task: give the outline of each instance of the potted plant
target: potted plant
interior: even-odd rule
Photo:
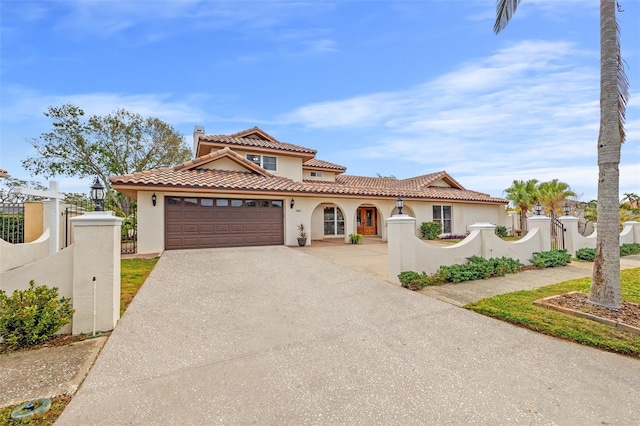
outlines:
[[[299,236],[297,238],[299,246],[305,246],[307,241],[308,234],[304,226],[302,223],[298,225]]]

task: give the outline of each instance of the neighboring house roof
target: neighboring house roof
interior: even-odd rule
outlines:
[[[317,169],[330,170],[335,171],[342,172],[346,171],[346,167],[325,161],[314,158],[303,163],[303,168],[310,169]]]
[[[231,135],[200,135],[198,139],[198,144],[203,143],[213,145],[229,145],[250,148],[259,148],[303,154],[307,157],[313,157],[317,152],[316,150],[292,144],[281,142],[266,133],[257,127],[256,127]]]
[[[158,188],[173,190],[207,191],[212,192],[248,191],[260,193],[317,194],[340,196],[381,197],[402,197],[408,199],[426,199],[507,204],[506,200],[463,188],[439,187],[424,186],[423,182],[439,180],[449,176],[445,171],[411,179],[399,180],[384,178],[374,178],[339,175],[334,182],[305,180],[300,183],[287,178],[264,175],[252,172],[243,172],[183,167],[177,169],[166,168],[139,172],[109,178],[114,188],[133,196],[138,189],[147,190]]]

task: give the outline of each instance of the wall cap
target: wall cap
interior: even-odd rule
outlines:
[[[497,228],[497,226],[493,224],[486,222],[473,223],[475,224],[468,226],[468,229],[475,230],[493,230]]]
[[[407,223],[415,223],[416,219],[408,215],[404,214],[400,215],[395,215],[389,218],[385,219],[385,222],[389,224],[390,223],[396,224]]]
[[[115,226],[120,225],[124,219],[119,217],[115,216],[113,211],[104,211],[102,212],[88,212],[81,216],[75,217],[70,219],[71,223],[75,226]]]

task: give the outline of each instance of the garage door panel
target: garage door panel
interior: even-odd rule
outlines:
[[[166,197],[170,201],[165,204],[165,249],[221,247],[269,245],[284,244],[283,209],[273,205],[279,206],[283,204],[282,200],[239,200],[186,197]]]

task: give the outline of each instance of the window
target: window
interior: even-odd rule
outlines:
[[[266,170],[275,171],[277,170],[277,157],[273,156],[264,156],[253,154],[246,154],[246,159],[259,166]]]
[[[343,212],[339,208],[335,207],[324,207],[324,235],[328,236],[337,235],[344,235],[344,219]]]
[[[229,203],[229,200],[225,199],[216,199],[216,207],[228,207]]]
[[[311,177],[321,177],[323,176],[322,172],[311,171],[310,174]]]
[[[446,234],[452,233],[452,206],[443,206],[433,205],[433,221],[440,223],[442,227],[442,232]]]
[[[272,207],[275,208],[282,208],[283,203],[282,202],[281,200],[272,200]]]
[[[231,201],[231,207],[242,207],[243,205],[243,200],[238,200],[234,199],[232,200]]]
[[[206,207],[212,207],[213,205],[213,199],[210,199],[204,198],[200,200],[201,206]]]

